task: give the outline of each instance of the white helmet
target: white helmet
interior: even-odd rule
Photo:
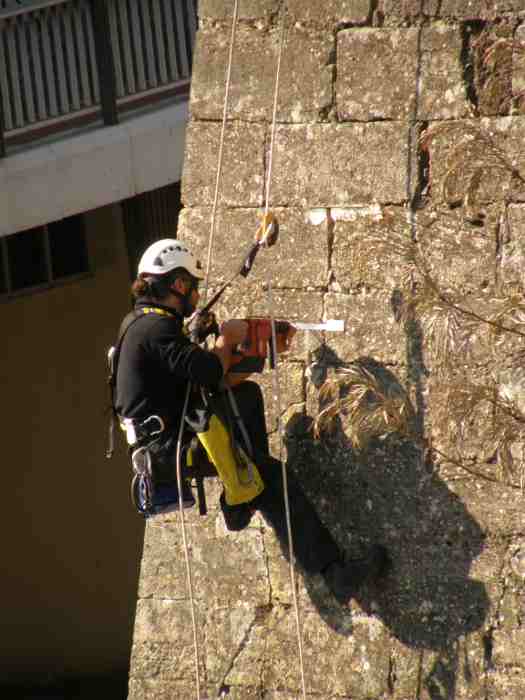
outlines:
[[[189,250],[182,242],[175,239],[162,239],[149,246],[141,257],[138,267],[138,275],[144,274],[163,275],[177,268],[183,268],[194,277],[199,279],[203,279],[204,275],[200,264]]]

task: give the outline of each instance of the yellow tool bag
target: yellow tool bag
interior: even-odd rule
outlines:
[[[209,399],[206,407],[201,409],[194,409],[188,417],[187,421],[196,434],[199,441],[204,448],[209,459],[215,467],[224,487],[226,504],[231,506],[249,502],[258,496],[264,489],[264,484],[256,465],[234,436],[228,407],[226,403],[224,394],[218,394]]]

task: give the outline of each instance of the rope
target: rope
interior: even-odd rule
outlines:
[[[211,265],[212,248],[215,231],[220,182],[222,173],[224,142],[230,90],[232,65],[233,61],[233,54],[238,16],[238,6],[239,0],[234,0],[234,6],[232,22],[226,78],[226,82],[221,132],[220,136],[218,162],[216,177],[214,197],[212,210],[210,234],[208,246],[203,301],[205,302],[207,298]]]
[[[184,513],[182,489],[181,458],[182,439],[186,414],[191,390],[191,383],[188,384],[177,442],[176,467],[177,471],[177,482],[179,497],[179,509],[186,568],[192,623],[195,660],[195,675],[197,700],[200,700],[200,687],[199,664],[200,656],[197,631],[192,576]],[[233,53],[238,15],[238,0],[235,0],[230,41],[222,124],[219,145],[219,152],[214,197],[212,209],[211,226],[208,248],[205,278],[204,300],[206,300],[208,291],[211,262],[211,257],[215,228],[220,183],[222,171],[225,132],[229,98],[233,57]]]
[[[193,632],[193,636],[195,659],[195,673],[197,700],[200,700],[200,690],[199,661],[200,657],[197,632],[192,576],[184,513],[181,464],[182,439],[186,415],[192,386],[188,383],[182,415],[178,433],[176,453],[176,461],[177,481],[179,504],[179,509],[186,569]]]
[[[283,429],[281,415],[282,400],[280,386],[276,336],[275,318],[273,313],[274,309],[271,276],[268,272],[267,281],[267,300],[271,324],[272,336],[271,340],[274,360],[273,380],[274,396],[274,407],[276,411],[279,441],[279,459],[281,463],[289,552],[290,576],[296,623],[298,650],[299,657],[303,698],[306,700],[306,691],[301,624],[297,594],[297,590],[295,574],[295,559],[289,501],[287,472],[283,457]],[[275,82],[270,147],[267,176],[265,190],[265,216],[268,215],[276,128],[278,99],[282,57],[285,37],[286,19],[284,4],[282,8],[281,28]]]

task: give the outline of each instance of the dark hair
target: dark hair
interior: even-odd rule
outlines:
[[[152,275],[144,274],[139,276],[133,283],[131,288],[131,292],[134,298],[147,297],[160,301],[167,297],[171,291],[171,287],[178,278],[188,283],[194,283],[195,279],[188,271],[183,268],[179,267],[163,275]]]

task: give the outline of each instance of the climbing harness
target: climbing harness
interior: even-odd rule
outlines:
[[[108,430],[108,444],[106,452],[106,458],[111,459],[114,451],[114,433],[115,423],[119,422],[120,418],[116,412],[114,399],[116,382],[117,370],[122,344],[126,334],[133,324],[139,319],[148,314],[154,314],[166,316],[172,315],[168,311],[155,307],[142,307],[139,309],[135,309],[128,313],[121,323],[116,343],[107,350],[107,382],[109,394],[109,402],[110,418]],[[127,443],[134,446],[133,436],[131,432]],[[127,433],[127,426],[122,429]]]

